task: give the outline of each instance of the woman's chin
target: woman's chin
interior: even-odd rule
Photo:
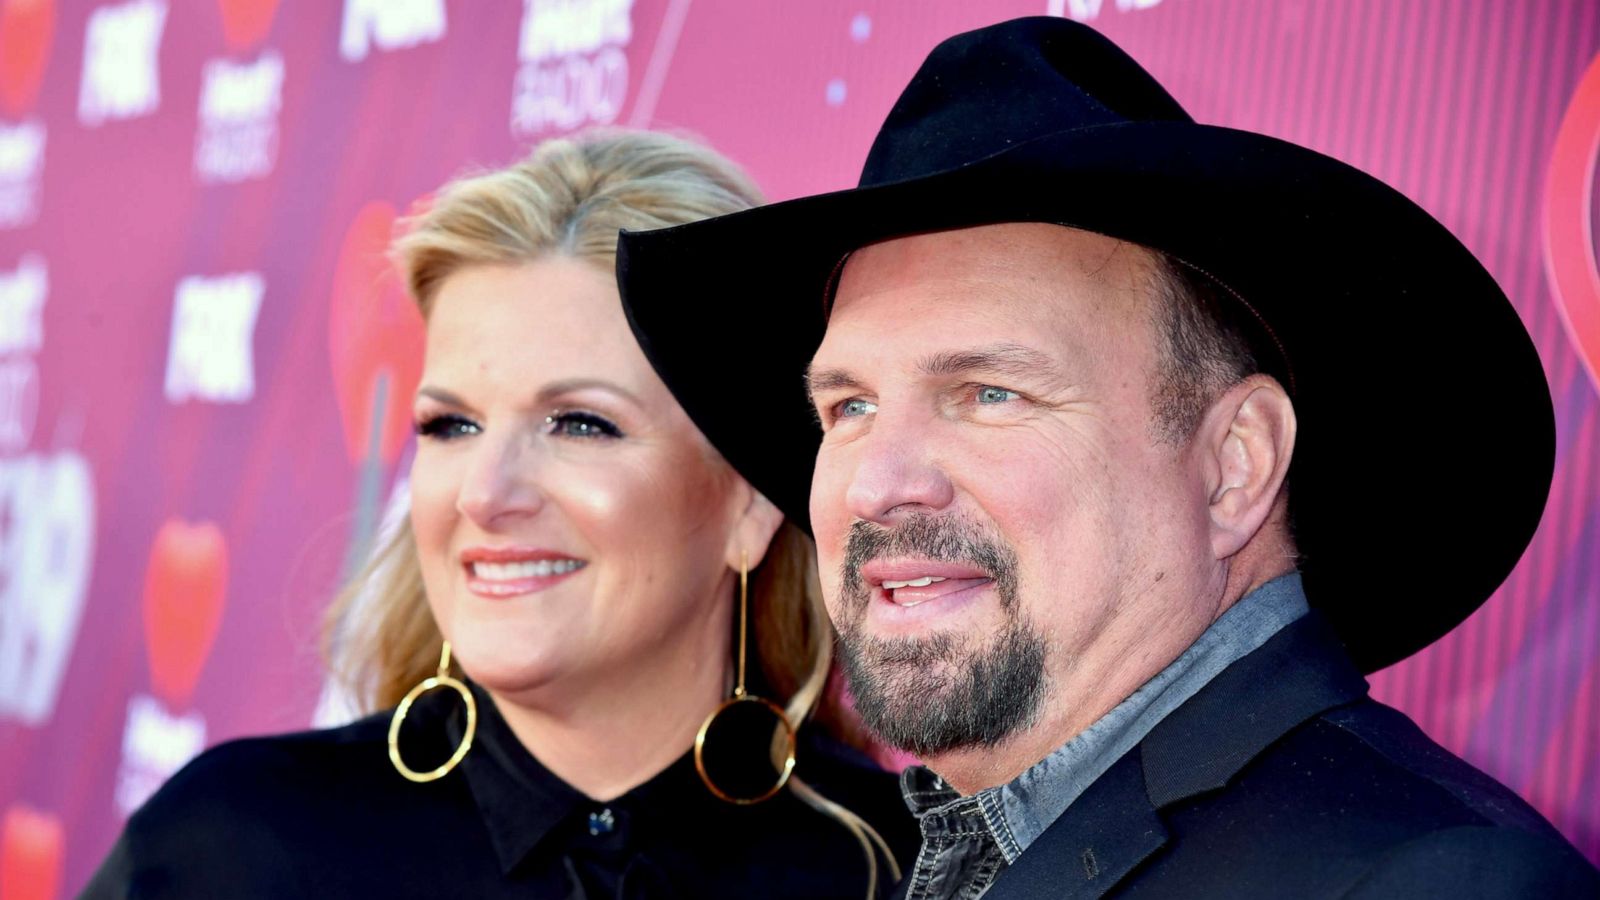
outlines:
[[[458,650],[453,650],[462,668],[471,680],[498,697],[511,698],[548,690],[560,681],[561,666],[557,660],[529,655],[526,643],[520,649],[474,646],[470,639]]]

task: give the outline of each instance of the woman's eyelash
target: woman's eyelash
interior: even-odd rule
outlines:
[[[469,434],[476,434],[481,430],[478,425],[465,417],[453,414],[443,414],[420,419],[415,426],[415,431],[420,437],[443,440],[449,440]]]
[[[545,419],[547,433],[558,436],[589,439],[606,438],[620,438],[624,435],[618,427],[603,417],[588,412],[574,411],[553,413]]]

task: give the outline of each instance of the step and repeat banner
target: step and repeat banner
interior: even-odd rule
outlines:
[[[1600,137],[1600,5],[1588,0],[990,0],[116,0],[0,0],[0,899],[68,895],[83,886],[132,810],[195,752],[228,738],[338,721],[349,712],[328,684],[318,645],[322,613],[368,537],[405,506],[410,391],[420,371],[421,323],[382,259],[393,220],[452,174],[511,161],[539,140],[597,124],[665,128],[696,135],[745,165],[775,200],[850,185],[890,103],[932,45],[955,32],[1020,14],[1062,15],[1094,23],[1149,67],[1199,120],[1265,132],[1319,149],[1377,174],[1431,210],[1468,244],[1506,288],[1539,345],[1554,396],[1560,435],[1555,485],[1541,529],[1518,569],[1490,603],[1442,643],[1374,678],[1377,694],[1412,714],[1433,736],[1526,795],[1590,856],[1600,861],[1600,308],[1594,186]]]

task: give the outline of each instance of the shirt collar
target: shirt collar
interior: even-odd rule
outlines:
[[[1181,655],[1096,722],[1010,782],[963,798],[925,767],[913,767],[902,775],[902,791],[910,808],[919,818],[949,814],[975,801],[1009,865],[1091,785],[1167,716],[1234,662],[1263,645],[1286,626],[1304,616],[1309,609],[1298,573],[1290,573],[1258,587],[1227,610]]]
[[[543,766],[521,743],[504,720],[491,696],[475,683],[470,688],[476,700],[478,719],[473,745],[460,765],[504,872],[508,873],[555,829],[589,803],[588,798]],[[451,715],[447,729],[452,742],[460,742],[464,728],[463,716]]]
[[[607,802],[595,801],[545,767],[517,738],[490,695],[480,685],[470,684],[479,715],[472,748],[459,765],[505,875],[548,840],[558,841],[562,854],[576,840],[617,851],[624,846],[637,847],[640,828],[659,834],[662,820],[670,824],[674,815],[713,816],[720,804],[703,788],[688,752],[648,781]],[[443,728],[454,747],[464,733],[464,709],[458,704]],[[606,838],[596,841],[595,825],[605,829]]]

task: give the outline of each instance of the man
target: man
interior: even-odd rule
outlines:
[[[622,240],[618,271],[630,319],[648,356],[708,438],[793,519],[811,524],[846,672],[866,723],[928,764],[904,778],[925,842],[905,890],[910,898],[1150,896],[1600,896],[1596,872],[1527,804],[1427,739],[1404,716],[1369,699],[1362,676],[1426,646],[1479,606],[1512,568],[1537,525],[1553,470],[1553,416],[1538,357],[1504,294],[1445,228],[1380,182],[1318,154],[1258,135],[1197,124],[1129,57],[1087,28],[1059,19],[1023,19],[955,37],[935,50],[887,117],[857,188]]]

